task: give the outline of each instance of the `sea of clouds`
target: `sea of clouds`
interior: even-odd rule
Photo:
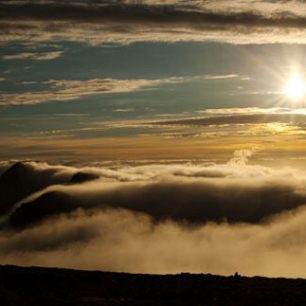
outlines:
[[[0,192],[2,214],[0,236],[0,264],[33,265],[148,273],[177,273],[182,272],[232,274],[237,271],[241,274],[296,277],[305,277],[306,234],[306,176],[302,171],[288,167],[276,169],[247,163],[253,151],[242,150],[236,152],[231,160],[224,164],[183,162],[179,163],[168,163],[128,164],[101,166],[77,166],[51,165],[40,162],[27,162],[15,164],[8,162],[1,163]]]

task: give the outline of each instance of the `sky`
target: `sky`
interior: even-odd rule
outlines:
[[[78,160],[120,160],[196,158],[223,160],[230,158],[235,150],[256,148],[258,160],[275,159],[278,151],[279,157],[296,161],[304,157],[304,127],[304,97],[296,101],[286,94],[285,86],[295,72],[302,79],[305,73],[305,48],[306,6],[303,1],[170,1],[47,1],[1,1],[0,66],[0,115],[1,159]],[[225,117],[232,116],[235,122],[229,124],[221,119],[216,125],[179,124],[178,120],[188,118]],[[260,119],[240,122],[240,118],[236,115],[279,115],[262,124]],[[157,124],[174,119],[177,124]],[[292,120],[290,114],[299,115]],[[288,149],[288,139],[292,145]]]
[[[238,272],[249,275],[305,277],[305,237],[306,101],[306,2],[301,0],[284,1],[264,0],[92,0],[54,1],[0,0],[0,263],[51,266],[147,273],[176,273],[185,272],[231,274]]]

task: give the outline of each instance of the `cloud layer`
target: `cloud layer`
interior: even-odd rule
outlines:
[[[248,165],[248,160],[252,157],[253,151],[236,151],[233,158],[226,164],[200,163],[130,165],[90,166],[79,168],[69,166],[52,166],[48,164],[29,162],[10,167],[8,163],[3,164],[2,184],[9,174],[20,181],[20,186],[32,185],[32,189],[18,200],[11,203],[11,211],[3,217],[0,235],[0,262],[27,265],[37,265],[152,273],[205,272],[228,274],[237,271],[244,274],[258,274],[274,276],[305,276],[303,267],[306,250],[304,245],[306,189],[306,177],[302,172],[291,168],[274,169],[257,165]],[[33,177],[41,178],[51,186],[33,186]]]
[[[0,257],[1,263],[70,267],[76,268],[149,273],[177,273],[182,271],[204,273],[232,274],[237,271],[243,274],[254,275],[305,277],[304,269],[305,247],[305,208],[279,217],[267,224],[251,225],[245,224],[235,225],[210,223],[193,228],[168,221],[160,223],[153,222],[145,215],[118,210],[93,211],[86,213],[80,211],[73,214],[50,220],[46,223],[15,233],[0,233]]]
[[[178,168],[171,174],[166,172],[162,176],[157,172],[157,178],[147,181],[138,181],[124,183],[96,181],[79,186],[55,186],[32,196],[19,206],[12,215],[10,222],[13,226],[25,226],[55,214],[72,211],[78,208],[86,209],[99,208],[123,208],[134,211],[143,212],[149,215],[157,221],[168,219],[196,224],[212,221],[244,222],[257,223],[274,214],[303,205],[306,201],[303,188],[300,184],[294,184],[278,179],[251,179],[247,178],[232,180],[227,178],[227,174],[220,170],[208,168],[198,172],[182,168]]]

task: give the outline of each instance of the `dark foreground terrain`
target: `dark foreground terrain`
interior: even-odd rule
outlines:
[[[190,274],[170,275],[139,275],[90,271],[81,271],[61,269],[31,267],[27,268],[11,266],[0,266],[0,305],[7,306],[28,305],[33,306],[38,305],[42,306],[73,305],[209,305],[306,305],[306,280],[298,279],[272,279],[260,277],[251,278],[236,276],[225,277],[209,275],[194,275]]]

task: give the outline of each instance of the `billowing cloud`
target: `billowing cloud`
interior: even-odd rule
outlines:
[[[179,165],[163,166],[155,165],[139,167],[135,169],[105,170],[95,170],[94,173],[101,178],[79,185],[71,185],[51,186],[35,193],[18,204],[11,217],[11,225],[19,227],[38,221],[51,215],[72,211],[78,208],[86,209],[99,208],[122,208],[146,213],[157,220],[169,219],[194,223],[204,223],[208,221],[249,222],[259,222],[274,214],[303,205],[306,201],[305,191],[303,187],[304,177],[298,181],[294,178],[289,182],[280,178],[272,170],[262,167],[245,165],[252,152],[247,150],[236,151],[234,158],[226,165],[221,166],[215,165],[189,166]],[[286,171],[277,173],[281,176],[294,174]],[[88,172],[93,174],[92,169]]]
[[[208,1],[174,1],[96,1],[92,2],[72,1],[63,3],[58,1],[43,1],[36,3],[25,1],[3,1],[0,8],[2,13],[0,17],[0,23],[2,29],[0,39],[4,41],[19,40],[32,40],[36,41],[51,40],[64,40],[85,41],[93,44],[114,42],[121,43],[128,43],[136,41],[170,41],[193,40],[197,41],[214,39],[237,43],[290,42],[304,43],[303,38],[305,34],[306,18],[305,2],[299,1],[290,1],[290,7],[286,1],[279,2],[263,1]]]
[[[252,157],[253,151],[241,150],[226,164],[203,163],[112,165],[75,167],[49,165],[44,163],[28,162],[10,167],[8,163],[2,164],[7,170],[1,177],[1,184],[10,176],[15,176],[21,186],[35,182],[34,177],[48,183],[50,187],[38,186],[32,195],[27,195],[13,204],[14,209],[10,215],[3,215],[0,236],[0,263],[52,266],[119,271],[154,273],[197,272],[228,274],[236,272],[252,275],[257,274],[273,276],[305,276],[303,267],[306,252],[304,240],[306,210],[306,178],[304,172],[290,168],[275,169],[257,165],[249,165],[248,160]],[[19,218],[19,226],[11,228],[14,223]],[[28,226],[19,228],[29,221]]]
[[[120,271],[150,273],[174,273],[185,272],[231,274],[237,271],[242,274],[276,276],[299,277],[305,277],[304,267],[305,249],[305,222],[306,214],[304,208],[287,214],[283,214],[266,224],[254,225],[247,224],[231,225],[226,223],[218,224],[213,223],[192,227],[168,221],[159,223],[153,222],[147,215],[118,210],[92,211],[86,213],[82,211],[52,219],[35,227],[18,232],[11,232],[1,231],[0,236],[0,262],[13,264],[79,268],[86,269],[99,269],[109,271]]]

